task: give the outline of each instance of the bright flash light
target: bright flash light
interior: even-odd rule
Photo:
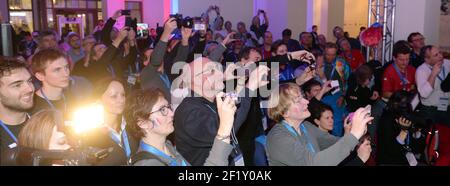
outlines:
[[[88,131],[92,129],[99,128],[104,122],[104,113],[103,106],[99,104],[94,104],[96,105],[92,105],[85,107],[84,107],[78,110],[73,113],[73,118],[70,124],[76,133],[79,134]]]

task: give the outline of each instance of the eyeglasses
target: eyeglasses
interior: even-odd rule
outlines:
[[[157,110],[150,113],[150,115],[158,112],[162,112],[160,113],[164,116],[167,116],[169,112],[170,111],[168,110],[173,111],[172,106],[173,105],[170,104],[166,105]]]

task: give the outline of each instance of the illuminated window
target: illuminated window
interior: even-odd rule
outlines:
[[[125,1],[125,9],[130,10],[131,10],[131,17],[136,18],[138,23],[142,23],[143,19],[142,18],[142,2],[130,1]]]
[[[8,0],[9,10],[10,22],[14,28],[16,32],[16,33],[20,33],[22,31],[34,32],[33,18],[32,3],[32,1],[30,0]]]

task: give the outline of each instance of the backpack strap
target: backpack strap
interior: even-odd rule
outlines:
[[[167,166],[168,166],[161,158],[153,154],[146,151],[140,151],[133,155],[130,160],[131,161],[131,165],[133,165],[140,161],[144,160],[148,160],[155,159],[161,162]]]

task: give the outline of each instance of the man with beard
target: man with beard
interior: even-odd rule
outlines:
[[[5,166],[16,165],[11,159],[10,156],[12,152],[17,146],[17,138],[20,131],[29,117],[28,113],[26,111],[32,108],[33,104],[34,87],[32,83],[32,78],[25,65],[16,61],[5,61],[0,61],[0,137],[0,165]]]

